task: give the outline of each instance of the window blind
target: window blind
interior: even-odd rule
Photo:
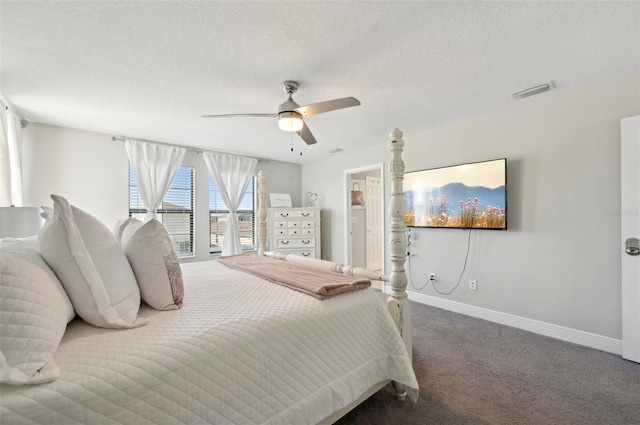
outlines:
[[[193,255],[194,236],[194,167],[182,166],[177,171],[157,213],[158,219],[164,224],[172,240],[177,255],[182,257]],[[142,220],[147,211],[141,198],[137,179],[131,166],[129,166],[129,216]]]

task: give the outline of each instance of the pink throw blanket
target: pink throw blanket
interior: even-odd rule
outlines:
[[[294,289],[322,300],[345,292],[367,288],[371,285],[371,280],[363,278],[356,278],[299,264],[271,258],[254,254],[239,254],[241,255],[224,256],[218,257],[217,261],[229,267],[243,271],[266,279],[278,284]]]

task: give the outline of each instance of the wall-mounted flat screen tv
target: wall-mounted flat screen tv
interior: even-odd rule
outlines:
[[[505,158],[499,159],[404,173],[404,196],[406,208],[404,222],[407,227],[507,230],[507,182],[506,178],[507,162]]]

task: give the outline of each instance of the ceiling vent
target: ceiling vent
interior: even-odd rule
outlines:
[[[528,88],[514,93],[511,95],[516,99],[520,99],[528,97],[542,93],[551,90],[554,86],[552,81],[547,82],[547,83],[540,85]]]

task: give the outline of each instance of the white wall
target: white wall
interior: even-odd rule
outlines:
[[[620,207],[619,119],[640,113],[640,78],[635,76],[577,92],[559,95],[553,93],[521,101],[512,109],[440,128],[418,135],[406,135],[404,157],[407,171],[506,157],[508,161],[508,232],[473,230],[467,267],[460,286],[448,298],[437,294],[431,285],[420,291],[429,272],[437,272],[439,291],[446,292],[454,287],[462,270],[466,252],[468,231],[448,229],[416,229],[412,249],[411,272],[413,285],[409,283],[408,290],[436,297],[443,297],[465,304],[617,339],[621,338],[620,261],[620,216],[614,212]],[[337,261],[345,261],[344,224],[346,196],[343,180],[344,170],[389,160],[388,135],[380,135],[380,144],[354,152],[343,152],[328,159],[304,165],[302,169],[302,190],[318,192],[323,199],[323,257]],[[478,279],[478,291],[469,291],[467,283],[468,278]],[[385,194],[391,193],[387,164],[385,170]]]
[[[111,228],[119,219],[128,215],[128,159],[122,143],[111,141],[111,136],[103,134],[33,123],[29,123],[22,131],[23,165],[23,197],[25,206],[52,205],[51,194],[63,195],[72,204],[96,216]]]
[[[34,123],[30,123],[23,131],[23,194],[25,206],[52,205],[50,194],[57,194],[65,197],[74,205],[94,215],[111,228],[118,220],[128,216],[128,159],[122,143],[113,141],[111,135]],[[209,254],[208,201],[208,172],[202,156],[194,151],[187,151],[183,164],[195,167],[195,215],[194,219],[195,257],[181,261],[196,261],[212,259]],[[293,206],[301,206],[300,165],[275,161],[261,161],[256,168],[266,171],[268,192],[291,193]]]

